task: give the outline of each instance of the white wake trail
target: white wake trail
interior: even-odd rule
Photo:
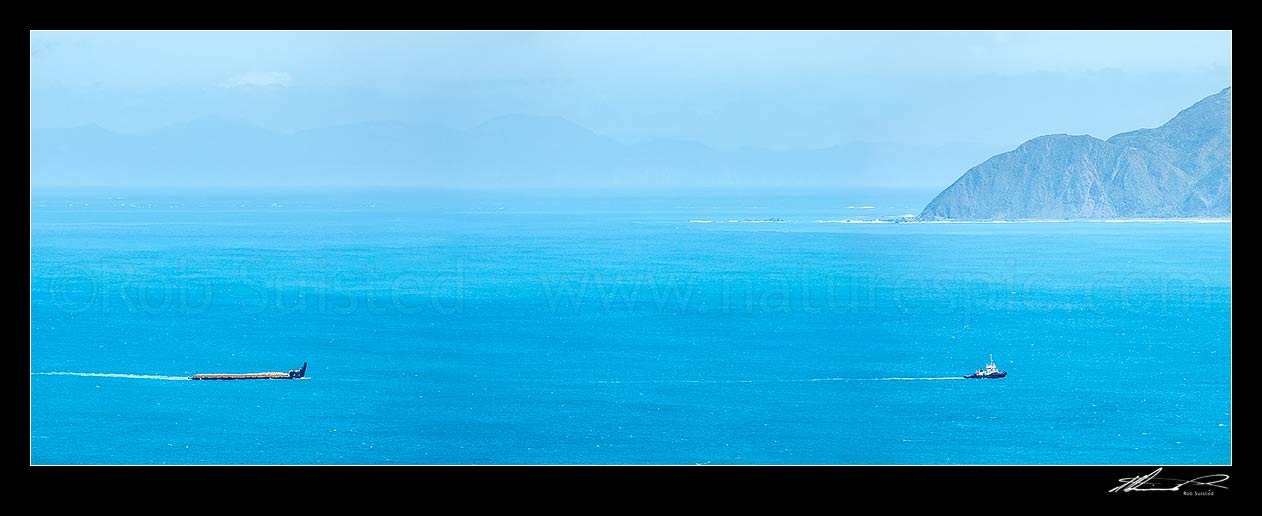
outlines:
[[[30,375],[47,375],[70,376],[93,377],[125,378],[154,380],[175,381],[181,381],[188,380],[188,377],[174,376],[152,375],[123,374],[119,373],[96,373],[74,372],[37,372]]]
[[[953,376],[949,377],[881,377],[877,378],[841,377],[804,378],[794,379],[725,379],[703,380],[672,379],[654,380],[595,380],[590,383],[607,384],[726,384],[749,383],[778,383],[860,381],[915,381],[964,380],[963,376]]]
[[[964,380],[965,378],[961,376],[954,376],[950,377],[908,377],[904,378],[900,377],[878,378],[875,380],[896,381],[910,381],[923,380],[927,381],[938,380]]]

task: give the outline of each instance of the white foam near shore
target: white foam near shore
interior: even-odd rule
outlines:
[[[1132,219],[1032,219],[998,220],[952,220],[908,221],[904,223],[954,224],[1032,223],[1231,223],[1231,218],[1136,218]]]
[[[1118,219],[1096,220],[1088,220],[1084,222],[1128,223],[1156,223],[1165,222],[1188,223],[1231,223],[1231,218],[1221,219],[1200,219],[1190,218],[1188,219]]]
[[[688,221],[690,223],[781,223],[792,222],[792,221],[780,219],[734,219],[722,220],[700,219],[693,219]]]

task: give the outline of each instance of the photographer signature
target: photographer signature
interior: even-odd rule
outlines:
[[[1216,474],[1206,475],[1189,480],[1174,479],[1157,477],[1163,468],[1159,468],[1148,475],[1118,479],[1123,483],[1108,492],[1157,491],[1165,491],[1169,492],[1178,491],[1186,485],[1203,486],[1227,489],[1227,487],[1218,484],[1228,479],[1228,475],[1222,474]]]

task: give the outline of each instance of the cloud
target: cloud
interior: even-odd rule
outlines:
[[[292,76],[284,72],[248,72],[228,79],[221,84],[222,87],[229,88],[274,87],[288,88],[292,82]]]

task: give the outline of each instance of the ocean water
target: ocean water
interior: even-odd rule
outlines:
[[[353,190],[267,191],[164,191],[34,190],[31,196],[30,462],[43,464],[1231,464],[1231,223],[1147,223],[892,224],[855,221],[916,213],[936,192],[915,190],[650,192]],[[310,363],[303,381],[187,382],[193,373],[283,371]],[[991,356],[1010,376],[1001,380],[963,380]]]

